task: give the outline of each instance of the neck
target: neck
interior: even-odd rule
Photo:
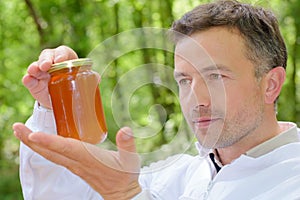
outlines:
[[[281,132],[280,127],[276,119],[276,117],[273,117],[272,120],[269,120],[261,125],[256,130],[244,137],[239,141],[232,145],[228,147],[223,148],[219,148],[217,149],[219,156],[219,158],[223,165],[229,164],[233,161],[252,148],[264,142],[277,135]],[[271,118],[266,118],[269,119]]]

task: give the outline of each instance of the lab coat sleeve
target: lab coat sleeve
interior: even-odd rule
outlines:
[[[150,191],[151,190],[145,189],[144,190],[133,198],[131,199],[134,200],[156,200],[152,195]]]
[[[81,199],[98,200],[103,198],[84,181],[82,179],[65,168],[47,160],[27,147],[24,143],[20,143],[20,178],[24,200],[51,200],[55,199],[66,200],[83,200]],[[36,102],[33,114],[26,123],[26,126],[30,128],[33,132],[40,131],[49,134],[56,134],[53,112],[44,108],[39,107]]]

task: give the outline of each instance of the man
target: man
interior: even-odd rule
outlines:
[[[116,137],[118,152],[109,151],[71,139],[59,137],[54,134],[45,134],[40,132],[55,133],[51,107],[48,97],[47,85],[48,77],[47,71],[52,63],[77,58],[76,53],[67,47],[63,46],[53,49],[44,50],[37,61],[30,65],[23,82],[37,101],[33,117],[26,123],[29,128],[17,122],[13,127],[15,135],[26,145],[21,145],[21,179],[25,199],[99,199],[101,195],[105,199],[265,199],[300,199],[300,143],[296,125],[289,122],[277,122],[275,104],[285,79],[285,70],[287,57],[286,48],[278,27],[277,20],[270,11],[229,0],[201,5],[186,14],[172,26],[174,40],[176,45],[174,77],[178,84],[181,105],[185,118],[197,137],[199,156],[178,155],[152,165],[140,171],[131,129],[127,127],[121,128]],[[49,163],[29,148],[57,164]]]

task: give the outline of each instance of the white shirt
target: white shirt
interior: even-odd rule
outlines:
[[[184,154],[173,156],[163,161],[160,161],[142,169],[139,179],[143,191],[133,199],[153,199],[174,200],[178,199],[183,200],[205,199],[216,200],[224,199],[233,200],[260,199],[264,200],[285,199],[300,199],[300,142],[291,142],[284,144],[259,156],[251,156],[247,153],[241,156],[230,164],[224,166],[217,174],[215,168],[208,156],[209,150],[204,149],[197,143],[196,147],[199,149],[199,156],[192,156]],[[20,145],[20,178],[23,191],[24,200],[57,200],[95,200],[102,199],[100,195],[91,188],[86,182],[63,167],[46,160],[23,144]],[[33,114],[26,124],[32,131],[40,131],[52,134],[56,133],[54,120],[52,111],[40,108],[36,105]],[[297,135],[297,129],[295,124],[289,123],[282,124],[289,127],[287,132],[280,134],[279,138],[285,138],[285,135]],[[271,146],[268,141],[263,145]],[[256,152],[262,147],[252,151]]]

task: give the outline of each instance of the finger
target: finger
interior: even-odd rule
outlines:
[[[39,57],[38,65],[41,71],[47,71],[51,68],[52,64],[68,60],[78,58],[77,54],[70,48],[66,46],[62,45],[54,49],[47,49],[43,50]]]
[[[42,69],[40,69],[37,61],[35,62],[34,62],[31,64],[29,66],[27,70],[28,75],[32,76],[38,79],[45,79],[49,77],[49,74],[46,72],[40,70]]]
[[[13,125],[14,135],[25,144],[44,157],[49,160],[60,165],[62,165],[68,168],[72,168],[72,166],[76,166],[77,165],[77,161],[73,159],[71,159],[63,154],[58,153],[53,149],[49,148],[48,141],[50,137],[50,143],[52,138],[55,136],[58,137],[60,136],[53,135],[49,135],[42,133],[34,133],[22,123],[16,123],[14,124]],[[70,145],[65,144],[64,147],[59,150],[59,152],[66,152],[66,150],[71,151]],[[78,155],[76,151],[74,153]],[[80,160],[81,158],[76,157]],[[86,156],[82,156],[83,158]]]
[[[35,132],[37,133],[32,133],[28,136],[28,140],[31,142],[43,147],[49,150],[57,153],[63,155],[68,158],[75,161],[86,162],[88,162],[91,156],[89,152],[87,150],[89,144],[80,141],[75,139],[70,138],[66,138],[56,135],[42,134],[44,133]]]
[[[30,75],[34,76],[38,76],[41,72],[40,68],[39,70],[38,62],[36,61],[32,63],[31,63],[27,69],[27,73]]]
[[[80,175],[84,170],[82,164],[79,162],[71,159],[62,154],[60,154],[54,151],[48,149],[40,145],[36,145],[35,143],[32,143],[30,146],[31,149],[37,153],[42,156],[46,159],[52,162],[65,167],[69,170],[73,172],[75,174]]]
[[[22,80],[22,82],[31,92],[38,93],[46,89],[47,89],[48,85],[48,82],[46,81],[42,81],[37,79],[37,78],[30,75],[25,75]]]
[[[33,132],[23,124],[18,122],[16,123],[14,123],[12,129],[13,127],[14,133],[14,135],[21,141],[26,144],[28,144],[29,143],[28,138],[28,136]]]
[[[117,145],[119,150],[121,150],[129,152],[136,152],[136,147],[134,141],[133,133],[131,129],[128,127],[122,127],[118,132],[116,138]]]
[[[43,92],[47,92],[48,90],[48,82],[44,81],[41,81],[31,77],[24,77],[24,81],[22,82],[26,82],[23,84],[29,89],[33,96],[37,95],[38,94]]]
[[[74,51],[70,48],[66,46],[62,45],[63,46],[60,46],[55,49],[54,50],[54,63],[62,62],[64,61],[78,58],[78,57],[75,51]]]
[[[84,149],[82,145],[81,145],[79,141],[68,138],[64,138],[60,136],[54,135],[47,135],[40,133],[36,132],[38,133],[32,133],[29,137],[28,139],[32,142],[36,144],[44,147],[54,152],[58,153],[75,160],[79,160],[83,157],[84,158],[85,156],[80,156],[83,152],[84,154]]]
[[[24,124],[20,123],[15,123],[13,126],[15,136],[34,151],[41,155],[42,156],[46,159],[51,161],[59,165],[61,165],[72,171],[73,173],[80,174],[82,170],[81,166],[78,162],[71,159],[61,154],[59,154],[54,151],[48,149],[38,144],[38,145],[30,141],[29,136],[30,134],[34,134],[31,130],[27,128]]]
[[[54,157],[51,155],[45,154],[43,152],[37,151],[39,153],[47,159],[51,160],[51,161],[64,166],[78,175],[80,175],[79,169],[74,169],[74,167],[62,161],[64,159],[69,159],[68,162],[74,161],[73,165],[79,162],[82,167],[81,173],[85,173],[86,171],[84,168],[97,165],[100,171],[103,169],[112,169],[120,171],[120,165],[117,156],[109,151],[97,147],[97,146],[82,142],[78,140],[70,138],[66,138],[55,135],[49,135],[36,132],[38,133],[31,133],[28,140],[36,145],[45,149],[49,150],[50,153],[56,153],[52,155],[61,155],[58,157]],[[65,158],[61,158],[62,155]],[[32,148],[35,150],[37,148]]]
[[[60,136],[54,135],[43,134],[38,132],[34,133],[23,124],[19,123],[15,123],[13,126],[15,136],[21,140],[24,143],[31,147],[34,145],[42,147],[49,150],[49,151],[54,152],[72,160],[87,164],[92,160],[93,161],[97,160],[104,165],[109,165],[110,167],[113,162],[113,157],[109,155],[108,151],[96,147],[96,146],[76,140],[71,138],[64,138]],[[48,158],[50,156],[42,155]],[[53,162],[59,162],[52,159]],[[116,168],[115,164],[112,168]]]
[[[51,67],[51,66],[54,62],[54,49],[44,49],[41,53],[38,60],[38,66],[40,70],[45,72],[49,70]]]
[[[124,170],[128,172],[135,173],[139,172],[140,167],[140,163],[138,155],[136,152],[136,147],[134,139],[132,130],[128,127],[123,127],[123,128],[119,130],[117,134],[116,141],[119,153],[119,157],[120,161],[123,166]]]
[[[47,81],[43,81],[36,79],[36,78],[29,75],[25,75],[22,80],[22,81],[24,85],[30,92],[32,96],[45,106],[49,108],[52,106],[47,104],[50,104],[50,102],[48,94],[48,83]],[[44,98],[41,98],[42,97]]]
[[[22,78],[22,82],[26,88],[30,89],[29,90],[33,88],[38,84],[38,80],[32,76],[28,74],[27,74]]]
[[[71,151],[70,145],[66,145],[58,151],[61,153],[57,153],[57,149],[53,150],[54,149],[49,148],[48,149],[49,145],[45,145],[49,139],[50,138],[46,136],[52,136],[47,134],[39,133],[32,133],[32,131],[23,124],[21,123],[15,123],[13,126],[15,136],[34,151],[36,152],[42,156],[46,159],[51,161],[59,165],[61,165],[72,171],[74,173],[78,175],[85,172],[86,171],[82,168],[83,164],[88,163],[84,160],[82,162],[82,159],[87,159],[87,156],[85,155],[77,157],[76,156],[76,160],[70,158],[63,153],[60,152],[65,152],[70,150]],[[74,154],[79,155],[78,152],[74,152]],[[80,152],[84,152],[84,150]],[[40,141],[38,142],[35,141]],[[77,161],[79,160],[80,162]]]

